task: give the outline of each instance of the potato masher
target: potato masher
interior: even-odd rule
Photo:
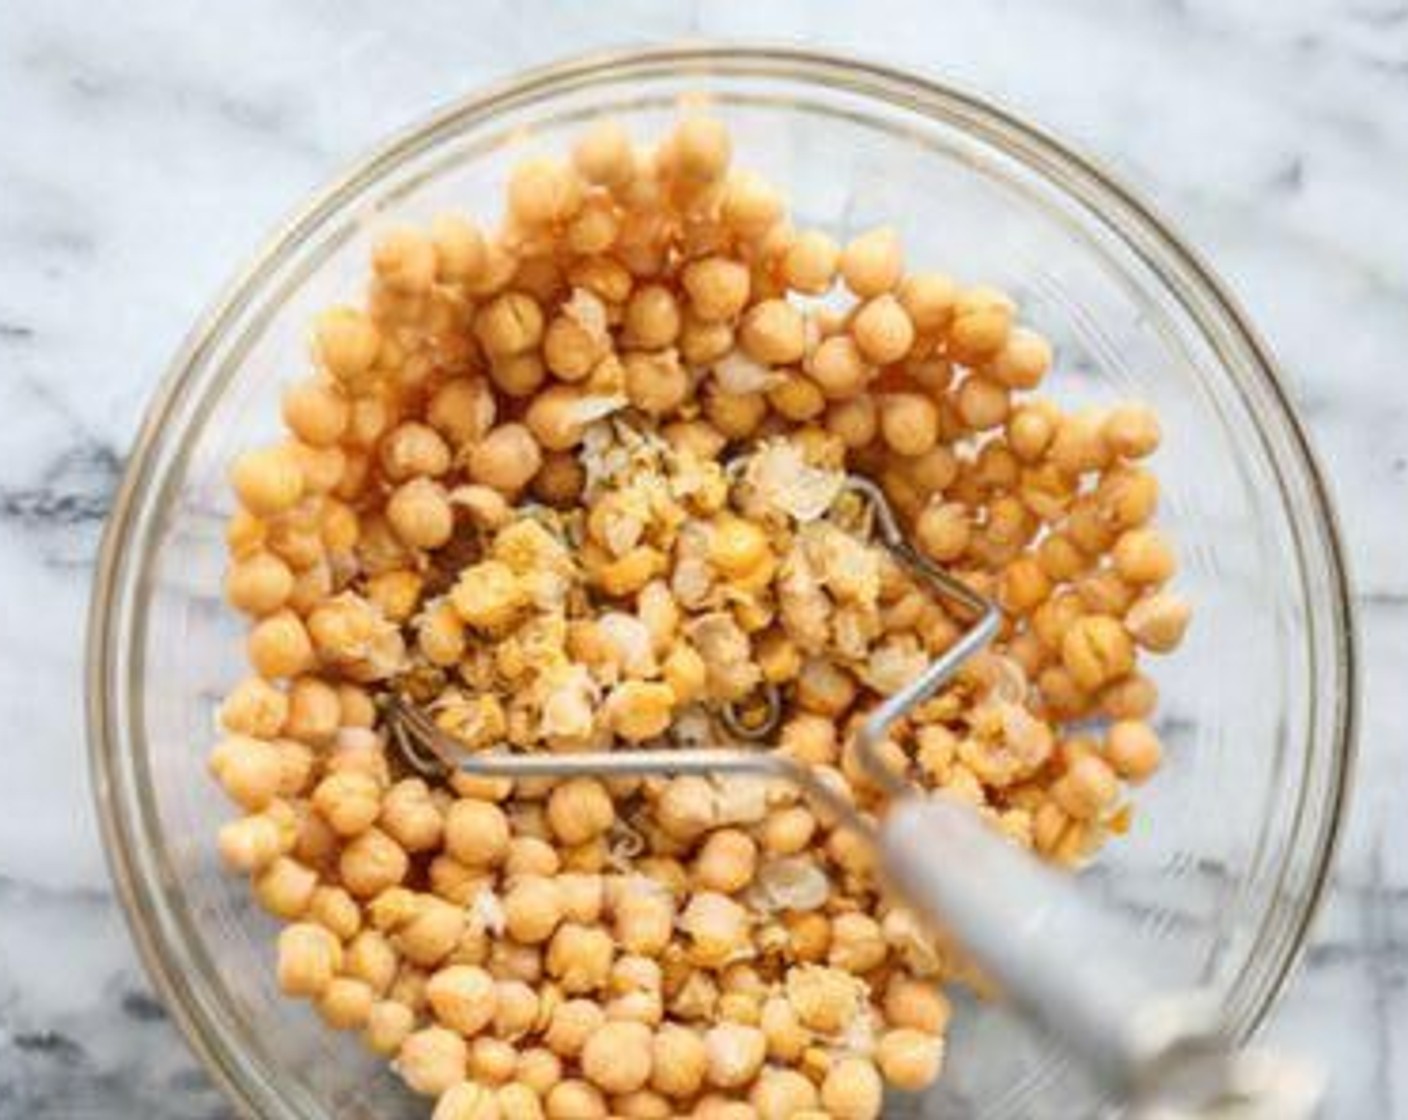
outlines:
[[[998,607],[925,557],[906,540],[883,493],[867,478],[847,474],[842,488],[867,502],[875,537],[903,567],[970,619],[966,631],[918,676],[875,706],[856,734],[855,755],[867,774],[893,800],[882,820],[873,824],[807,766],[778,751],[743,746],[726,748],[666,747],[575,753],[468,752],[420,707],[393,694],[383,706],[391,738],[409,769],[439,781],[455,770],[494,778],[754,774],[785,779],[874,845],[886,881],[926,920],[957,939],[1012,1002],[1084,1065],[1104,1091],[1139,1120],[1296,1120],[1314,1115],[1323,1089],[1318,1071],[1291,1059],[1238,1049],[1226,1033],[1214,1001],[1198,991],[1164,991],[1130,960],[1119,920],[1081,893],[1078,885],[1000,835],[968,807],[946,796],[920,797],[886,765],[878,749],[891,726],[953,678],[959,667],[992,640],[1002,623]],[[720,712],[720,721],[739,738],[755,739],[775,728],[782,708],[776,694],[770,694],[762,724],[747,724],[732,711]]]

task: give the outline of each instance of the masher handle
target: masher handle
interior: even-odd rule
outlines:
[[[1165,1118],[1209,1116],[1233,1103],[1240,1109],[1225,1115],[1296,1120],[1314,1115],[1319,1097],[1318,1078],[1293,1063],[1259,1057],[1248,1064],[1225,1037],[1215,1001],[1201,992],[1163,990],[1131,959],[1131,929],[1063,876],[1005,838],[968,807],[946,796],[904,798],[895,804],[879,829],[878,841],[883,871],[911,906],[958,941],[1005,995],[1085,1064],[1118,1100],[1135,1104],[1136,1115]]]

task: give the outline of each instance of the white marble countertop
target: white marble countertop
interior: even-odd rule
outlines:
[[[878,0],[864,4],[723,2],[555,4],[546,0],[373,4],[364,0],[183,4],[136,0],[117,6],[52,0],[0,7],[0,648],[0,1117],[192,1118],[228,1114],[146,987],[108,884],[88,791],[81,713],[81,634],[99,528],[147,397],[192,319],[280,215],[382,135],[494,75],[593,46],[694,37],[751,37],[852,50],[983,90],[1095,152],[1174,221],[1228,279],[1279,354],[1337,490],[1358,585],[1366,684],[1359,786],[1332,891],[1301,973],[1269,1026],[1270,1039],[1320,1056],[1333,1069],[1333,1117],[1408,1116],[1408,739],[1408,531],[1408,117],[1408,0],[1124,0],[956,0],[940,5]]]

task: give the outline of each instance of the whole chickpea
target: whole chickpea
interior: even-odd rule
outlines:
[[[495,428],[470,450],[466,465],[470,478],[507,496],[514,496],[530,481],[542,465],[541,449],[530,430],[522,424],[508,423]]]
[[[391,1057],[397,1054],[415,1027],[415,1013],[406,1005],[395,1001],[383,1000],[374,1003],[368,1013],[363,1033],[363,1041],[370,1050],[384,1057]]]
[[[931,1085],[939,1076],[944,1052],[942,1038],[909,1028],[900,1028],[888,1032],[882,1037],[876,1052],[876,1059],[886,1080],[900,1090],[910,1092],[920,1091]]]
[[[890,291],[899,283],[903,273],[903,255],[897,232],[890,226],[869,230],[850,241],[840,255],[839,266],[842,277],[848,288],[860,299],[868,299]]]
[[[899,361],[909,353],[914,343],[915,335],[914,327],[900,302],[893,295],[881,294],[869,300],[856,312],[851,324],[851,334],[862,355],[869,361],[879,365],[888,365]]]
[[[805,353],[805,324],[801,312],[783,299],[767,299],[752,306],[744,315],[740,324],[738,338],[742,350],[756,361],[770,365],[786,365],[800,361]]]
[[[508,850],[510,835],[508,820],[501,808],[489,802],[470,798],[461,798],[453,803],[446,812],[444,823],[445,850],[455,860],[472,867],[493,867],[501,862]]]
[[[291,509],[305,493],[305,479],[296,456],[286,444],[248,451],[237,458],[230,472],[232,486],[244,507],[257,517],[272,517]]]
[[[587,843],[607,831],[615,819],[614,805],[609,794],[598,780],[583,777],[568,779],[553,789],[547,804],[547,820],[554,833],[563,844],[576,845]]]
[[[720,829],[710,834],[701,847],[694,866],[695,877],[703,888],[728,894],[741,890],[753,880],[757,866],[757,843],[746,833],[737,829]]]
[[[922,455],[934,448],[938,437],[938,409],[928,397],[914,393],[891,393],[881,399],[879,417],[881,434],[888,446],[898,454],[911,457]]]
[[[278,937],[278,983],[285,994],[295,997],[313,998],[321,994],[335,977],[342,964],[342,948],[335,936],[323,926],[312,923],[300,922],[286,926]]]
[[[855,397],[864,390],[874,371],[868,364],[854,338],[848,334],[837,334],[823,340],[809,356],[806,366],[807,373],[829,400],[847,400]]]
[[[841,255],[835,241],[823,232],[814,230],[801,232],[788,248],[782,263],[782,277],[789,287],[804,294],[819,295],[829,290],[834,280]]]
[[[464,1038],[452,1030],[436,1026],[415,1031],[406,1037],[397,1055],[396,1068],[402,1079],[413,1091],[428,1096],[439,1096],[463,1080],[467,1072],[468,1046]]]
[[[708,1055],[704,1040],[693,1029],[668,1022],[654,1036],[651,1043],[652,1057],[651,1087],[673,1100],[686,1100],[692,1097],[702,1088],[708,1066]]]
[[[1153,729],[1142,720],[1120,720],[1113,723],[1108,730],[1105,757],[1118,775],[1125,780],[1137,783],[1147,780],[1160,766],[1163,754],[1162,744]]]
[[[492,1022],[496,1010],[497,992],[495,982],[489,974],[478,967],[463,965],[451,965],[432,974],[426,986],[426,996],[437,1021],[466,1037],[471,1037],[483,1030]]]
[[[821,1088],[821,1104],[828,1114],[838,1120],[872,1120],[880,1115],[883,1101],[883,1083],[874,1065],[868,1059],[859,1057],[846,1057],[835,1062],[826,1073]]]
[[[606,1023],[585,1041],[581,1055],[581,1067],[584,1075],[605,1092],[613,1094],[628,1093],[643,1088],[650,1080],[652,1069],[652,1033],[649,1027],[639,1022],[621,1021]]]
[[[623,341],[628,346],[649,350],[661,349],[674,343],[679,336],[682,319],[680,309],[670,288],[661,283],[650,283],[636,287],[626,304],[622,319]]]
[[[367,898],[401,882],[409,871],[409,861],[403,849],[380,829],[371,828],[352,839],[342,851],[338,861],[338,868],[344,886],[357,897]]]

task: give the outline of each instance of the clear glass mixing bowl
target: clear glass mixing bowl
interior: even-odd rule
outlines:
[[[306,325],[316,308],[359,296],[371,234],[382,224],[498,199],[506,167],[528,146],[562,147],[585,120],[611,113],[642,137],[662,133],[682,97],[706,96],[735,132],[737,157],[788,189],[798,220],[841,236],[882,220],[899,226],[909,258],[1008,288],[1058,345],[1059,367],[1048,387],[1065,400],[1144,397],[1162,412],[1168,439],[1156,462],[1165,484],[1164,520],[1182,545],[1182,586],[1198,608],[1187,646],[1158,667],[1168,766],[1139,797],[1137,825],[1086,873],[1096,888],[1137,917],[1141,954],[1180,981],[1210,985],[1240,1033],[1255,1028],[1293,965],[1325,879],[1350,770],[1355,686],[1351,617],[1341,553],[1326,492],[1268,355],[1210,273],[1140,202],[1059,142],[979,99],[882,67],[801,52],[730,47],[663,49],[570,61],[473,95],[401,135],[310,202],[267,246],[191,336],[149,410],[108,528],[93,601],[88,687],[92,769],[113,872],[146,967],[192,1045],[244,1112],[266,1118],[425,1116],[427,1106],[403,1091],[383,1064],[277,993],[271,965],[274,925],[219,866],[212,837],[229,810],[204,770],[217,698],[242,673],[242,623],[221,604],[226,465],[236,451],[276,433],[278,385],[306,365]],[[1058,1053],[989,1008],[959,1015],[942,1087],[888,1111],[939,1116],[1078,1116],[1093,1110]]]

